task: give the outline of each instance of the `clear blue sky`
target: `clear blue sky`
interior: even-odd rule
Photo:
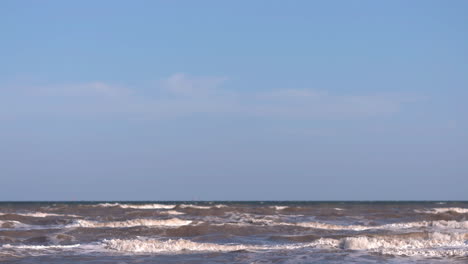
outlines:
[[[187,199],[218,200],[297,200],[468,199],[468,1],[9,1],[0,2],[0,200],[183,200]]]

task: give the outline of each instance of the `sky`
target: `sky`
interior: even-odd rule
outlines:
[[[391,200],[468,200],[468,1],[204,1],[50,1],[0,0],[0,200]]]

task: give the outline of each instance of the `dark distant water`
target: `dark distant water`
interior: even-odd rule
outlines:
[[[468,202],[117,202],[50,202],[46,203],[0,203],[0,263],[215,263],[468,263]]]

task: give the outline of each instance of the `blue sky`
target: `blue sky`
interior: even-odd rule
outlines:
[[[468,107],[465,101],[468,96],[468,3],[464,1],[72,1],[1,1],[0,6],[0,156],[1,200],[385,200],[410,200],[468,199]]]

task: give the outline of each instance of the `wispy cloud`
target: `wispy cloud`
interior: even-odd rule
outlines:
[[[160,118],[184,115],[203,114],[227,114],[290,118],[354,118],[386,115],[398,112],[403,104],[411,101],[414,97],[392,94],[337,94],[315,89],[283,89],[264,92],[252,91],[233,91],[222,87],[228,79],[226,77],[212,76],[192,76],[181,73],[176,73],[162,80],[158,81],[156,87],[136,90],[131,88],[102,82],[95,82],[67,85],[55,85],[36,87],[28,87],[1,99],[0,111],[11,116],[20,113],[25,116],[29,112],[43,115],[58,114],[89,115],[97,116],[116,115],[139,118]]]
[[[89,82],[89,83],[58,85],[37,86],[27,87],[23,88],[23,92],[28,95],[41,96],[48,96],[71,97],[87,97],[91,96],[102,97],[119,97],[132,95],[135,92],[130,89],[122,86],[108,84],[103,82]]]
[[[197,77],[189,76],[183,73],[177,73],[172,75],[167,78],[160,81],[161,87],[177,95],[192,96],[207,95],[214,92],[218,88],[228,79],[225,77],[215,77],[217,76],[209,77],[205,76],[201,77]]]

